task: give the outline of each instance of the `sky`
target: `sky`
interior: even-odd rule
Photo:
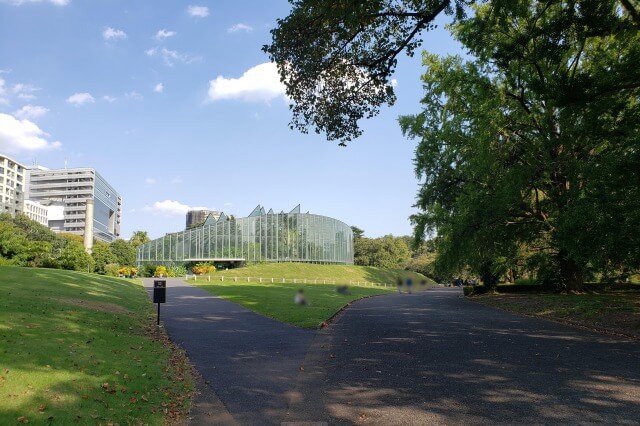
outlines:
[[[271,41],[269,30],[291,10],[287,0],[259,0],[176,2],[149,0],[0,0],[0,152],[26,165],[36,164],[50,168],[93,167],[123,196],[121,237],[128,239],[135,230],[146,230],[152,238],[184,229],[186,211],[192,208],[209,208],[244,218],[258,205],[287,212],[300,203],[303,211],[332,217],[364,230],[367,237],[412,234],[409,216],[417,211],[413,206],[419,185],[412,164],[417,141],[403,138],[396,119],[401,115],[419,112],[423,91],[419,76],[424,72],[418,52],[412,59],[402,55],[395,75],[397,100],[395,106],[383,108],[378,116],[361,123],[365,134],[344,148],[314,133],[305,135],[289,128],[290,115],[284,89],[262,46]],[[439,54],[460,53],[460,48],[443,27],[447,19],[440,19],[438,29],[424,35],[423,49]]]

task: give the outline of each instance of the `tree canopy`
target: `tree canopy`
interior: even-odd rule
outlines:
[[[516,0],[502,7],[489,3],[474,8],[476,13],[453,26],[454,35],[474,56],[469,60],[425,54],[423,113],[401,118],[403,132],[420,140],[416,153],[416,174],[424,181],[416,204],[422,211],[413,217],[418,236],[435,230],[438,234],[438,263],[443,270],[455,270],[467,265],[490,280],[516,259],[524,257],[542,273],[558,279],[561,287],[578,290],[589,271],[640,265],[640,183],[637,176],[640,169],[640,67],[640,38],[635,17],[614,0],[537,1]]]
[[[276,28],[271,31],[273,42],[262,48],[277,65],[288,96],[293,102],[290,106],[292,113],[291,127],[306,133],[310,127],[317,133],[325,133],[328,140],[339,140],[341,145],[361,135],[359,120],[377,115],[382,104],[394,104],[396,98],[391,77],[396,67],[398,55],[404,52],[411,57],[421,42],[420,34],[434,27],[433,21],[441,12],[463,16],[464,0],[347,0],[335,1],[313,0],[292,0],[292,11],[286,18],[278,20]]]

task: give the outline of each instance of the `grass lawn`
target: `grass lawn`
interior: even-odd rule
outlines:
[[[386,284],[395,286],[398,275],[405,279],[410,276],[416,285],[423,279],[427,280],[429,285],[435,285],[433,281],[422,275],[404,270],[350,265],[327,265],[296,263],[266,263],[234,269],[217,271],[211,274],[212,280],[216,277],[224,276],[225,280],[230,277],[249,277],[256,278],[260,277],[269,279],[273,278],[277,280],[282,278],[289,279],[328,280],[334,280],[338,283],[349,284],[349,282],[370,282]]]
[[[640,337],[640,291],[616,291],[602,294],[490,294],[472,297],[471,300],[498,307],[510,311],[565,321],[627,335]]]
[[[66,271],[9,267],[0,267],[0,415],[0,424],[17,424],[21,423],[70,425],[75,424],[163,424],[165,415],[169,418],[187,409],[193,382],[183,357],[161,338],[154,338],[153,307],[139,282]]]
[[[349,286],[350,295],[343,295],[336,292],[336,286],[328,284],[289,284],[275,283],[217,282],[213,283],[195,282],[198,286],[225,299],[239,304],[249,309],[280,321],[303,327],[309,328],[318,326],[334,314],[347,303],[366,296],[389,293],[395,290],[393,288],[375,287],[361,287]],[[310,302],[310,306],[300,306],[295,304],[293,300],[296,293],[299,288],[304,289],[305,297]]]

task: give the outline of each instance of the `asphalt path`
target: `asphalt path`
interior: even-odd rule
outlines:
[[[195,401],[192,424],[401,424],[412,425],[435,424],[640,424],[640,342],[598,334],[539,319],[518,316],[465,300],[459,289],[441,288],[415,294],[396,294],[359,300],[345,310],[326,328],[320,331],[303,330],[268,319],[175,279],[169,279],[167,303],[162,309],[163,322],[172,340],[182,346],[202,376],[201,392]]]
[[[172,341],[184,349],[191,362],[201,375],[199,386],[200,390],[194,401],[193,424],[279,424],[289,404],[287,392],[295,378],[314,334],[312,330],[305,330],[264,317],[188,284],[181,279],[169,278],[167,282],[167,302],[161,306],[161,321]],[[153,279],[145,279],[144,283],[151,296]]]
[[[640,343],[589,332],[540,319],[518,316],[466,300],[459,289],[441,288],[413,295],[399,294],[362,300],[355,303],[318,337],[306,359],[295,390],[297,398],[290,406],[289,420],[325,421],[331,424],[359,423],[389,425],[462,424],[640,424]]]

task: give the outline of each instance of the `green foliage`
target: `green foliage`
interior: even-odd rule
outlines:
[[[454,35],[474,57],[464,62],[460,57],[440,57],[426,53],[423,58],[427,71],[423,77],[426,93],[423,113],[400,118],[403,133],[421,140],[416,151],[416,172],[425,182],[418,195],[419,214],[413,217],[418,237],[436,231],[438,235],[436,270],[452,273],[468,266],[490,286],[529,250],[537,254],[527,259],[536,262],[535,270],[549,288],[579,289],[591,267],[603,270],[620,263],[636,270],[640,265],[640,185],[638,179],[629,179],[628,171],[640,169],[640,152],[637,148],[640,123],[640,38],[637,25],[613,0],[588,0],[576,2],[517,1],[476,6],[474,16],[453,26]]]
[[[151,241],[151,240],[146,231],[135,231],[129,241],[132,247],[136,248],[140,245],[145,243]]]
[[[109,264],[117,264],[119,259],[115,256],[110,249],[110,245],[100,242],[96,242],[93,246],[91,255],[95,263],[94,272],[101,274],[106,274],[105,266]]]
[[[109,248],[115,257],[115,263],[122,265],[132,265],[136,263],[136,248],[133,243],[128,242],[122,239],[117,239],[109,244]]]
[[[173,277],[177,277],[186,276],[187,272],[187,270],[185,266],[181,265],[175,265],[168,268],[168,276]]]
[[[395,237],[388,235],[380,238],[373,239],[362,237],[354,241],[354,264],[362,266],[372,266],[391,269],[400,269],[405,268],[410,259],[411,254],[405,240],[401,237]]]
[[[120,275],[119,271],[120,267],[117,263],[109,263],[111,264],[106,264],[104,267],[104,274],[108,276],[114,277],[118,277]]]
[[[70,239],[60,254],[57,261],[61,268],[67,270],[91,272],[94,269],[95,263],[94,259],[85,250],[83,244],[77,241]]]
[[[398,55],[403,52],[410,56],[421,43],[420,34],[434,27],[433,21],[442,11],[462,17],[464,0],[413,0],[337,1],[295,0],[289,16],[278,20],[276,28],[271,31],[272,43],[262,48],[277,65],[288,96],[293,102],[291,127],[306,133],[310,126],[317,133],[325,133],[328,140],[340,140],[342,145],[363,133],[358,124],[359,119],[376,116],[381,105],[394,103],[396,98],[391,77],[395,69]]]

